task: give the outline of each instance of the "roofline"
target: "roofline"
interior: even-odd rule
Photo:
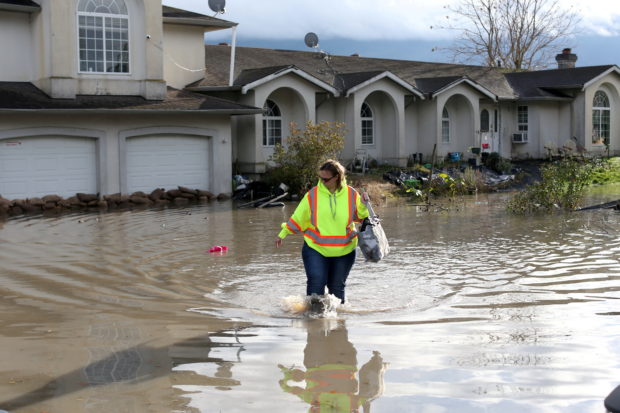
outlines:
[[[233,91],[239,91],[243,88],[240,86],[196,86],[192,87],[187,87],[183,89],[189,91],[194,92],[210,92]]]
[[[175,24],[196,26],[203,27],[216,27],[220,29],[230,28],[234,27],[238,25],[238,23],[231,22],[224,20],[218,19],[218,21],[208,22],[193,18],[167,17],[163,17],[163,23]]]
[[[40,11],[40,5],[39,7],[35,6],[19,5],[14,4],[0,3],[0,10],[31,13]]]
[[[386,77],[418,96],[421,100],[425,100],[424,94],[420,90],[415,87],[389,71],[385,71],[347,90],[345,97],[349,97],[350,95],[375,82]]]
[[[612,72],[615,72],[620,75],[620,69],[616,64],[608,69],[604,72],[595,77],[584,84],[582,90],[583,92],[588,87],[599,80],[601,78],[607,75]]]
[[[519,102],[538,101],[573,101],[574,99],[575,98],[567,97],[520,97],[516,98],[503,98],[500,100],[505,101]]]
[[[28,113],[57,114],[108,114],[112,113],[141,114],[160,114],[164,113],[179,114],[196,114],[207,115],[211,114],[218,115],[239,115],[260,114],[264,112],[264,109],[206,109],[186,110],[164,109],[12,109],[0,108],[0,114]]]
[[[434,97],[444,92],[449,89],[458,85],[464,82],[468,84],[472,87],[493,100],[493,101],[497,101],[498,97],[487,89],[475,82],[465,77],[458,79],[439,89],[435,92],[430,95]]]
[[[330,85],[310,75],[304,71],[298,68],[294,67],[288,67],[288,68],[280,70],[276,72],[252,82],[242,86],[241,91],[242,94],[247,94],[248,91],[261,85],[283,76],[290,73],[293,73],[326,90],[332,93],[335,97],[339,97],[340,94],[338,90]]]

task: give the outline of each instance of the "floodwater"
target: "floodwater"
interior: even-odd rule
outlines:
[[[184,208],[38,218],[14,219],[0,223],[0,411],[18,412],[309,412],[414,412],[604,412],[603,399],[620,381],[620,212],[603,210],[539,217],[512,217],[504,212],[505,193],[471,197],[451,210],[424,211],[400,201],[378,207],[393,250],[380,264],[365,263],[359,255],[346,287],[349,303],[332,318],[314,319],[286,311],[283,305],[303,296],[305,279],[300,256],[301,238],[289,236],[279,251],[272,246],[279,224],[293,211],[294,203],[283,208],[238,210],[228,201]],[[620,198],[620,187],[609,187],[589,195],[589,204]],[[206,251],[214,245],[228,245],[229,252],[217,256]]]

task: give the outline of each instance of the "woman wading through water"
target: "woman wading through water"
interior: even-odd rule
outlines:
[[[345,303],[345,288],[346,280],[355,260],[357,241],[357,232],[354,223],[359,223],[368,216],[368,211],[356,190],[346,184],[345,169],[338,161],[328,160],[320,167],[318,184],[306,193],[289,220],[283,224],[275,242],[277,248],[281,247],[284,238],[289,234],[302,233],[305,241],[302,250],[302,257],[307,278],[307,295],[311,297],[311,312],[323,313],[322,303],[317,296],[325,295],[325,286],[330,293],[340,299],[341,303]],[[364,200],[368,200],[367,193],[363,193]]]

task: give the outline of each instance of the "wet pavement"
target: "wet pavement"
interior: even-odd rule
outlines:
[[[425,212],[402,201],[378,207],[393,252],[380,264],[365,263],[359,255],[346,287],[349,303],[330,319],[312,319],[287,311],[283,305],[303,296],[305,279],[300,256],[301,238],[287,237],[283,249],[274,250],[273,239],[278,227],[294,209],[294,203],[282,208],[236,210],[229,201],[176,209],[131,211],[94,215],[68,215],[52,218],[19,218],[0,223],[0,343],[0,409],[12,412],[261,412],[265,411],[306,412],[321,405],[321,411],[400,412],[604,412],[602,400],[620,381],[620,213],[609,209],[552,216],[516,217],[507,215],[502,206],[508,194],[476,196],[449,210]],[[593,190],[587,204],[620,198],[620,187]],[[229,246],[227,253],[208,253],[215,244]]]

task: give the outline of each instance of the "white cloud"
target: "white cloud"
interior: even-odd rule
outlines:
[[[449,3],[455,3],[459,0],[311,0],[228,0],[226,6],[227,13],[219,17],[239,23],[239,34],[246,37],[261,38],[300,39],[309,31],[315,32],[323,39],[337,37],[364,40],[397,39],[439,39],[451,37],[451,32],[429,28],[443,22],[447,13],[444,6]],[[559,4],[564,7],[573,7],[582,18],[582,33],[606,36],[620,35],[620,0],[559,0]],[[207,0],[164,0],[164,4],[211,15]]]
[[[445,13],[442,7],[426,0],[240,0],[228,0],[226,6],[226,14],[218,16],[239,23],[239,34],[259,38],[300,39],[308,32],[312,31],[318,34],[320,38],[341,37],[363,40],[380,39],[438,38],[448,35],[434,30],[429,30],[430,26],[437,23]],[[206,0],[164,0],[164,4],[212,15]]]

